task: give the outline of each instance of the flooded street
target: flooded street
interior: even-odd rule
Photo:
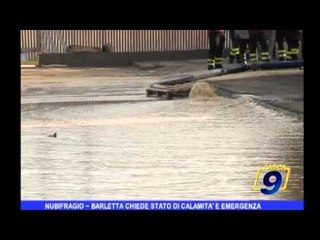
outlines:
[[[157,81],[162,78],[151,73],[143,75],[136,71],[134,77],[125,74],[121,77],[115,73],[109,78],[87,74],[75,70],[63,75],[50,75],[44,70],[36,75],[28,75],[28,71],[22,72],[21,94],[21,198],[27,200],[35,199],[88,200],[118,200],[137,199],[141,200],[166,199],[170,200],[251,199],[303,199],[303,121],[256,104],[247,97],[231,98],[216,96],[210,100],[181,99],[169,101],[145,97],[145,90],[153,81]],[[271,195],[265,195],[252,189],[258,168],[266,164],[285,164],[292,169],[287,190]],[[47,137],[56,132],[57,138]],[[94,101],[101,104],[90,104]]]

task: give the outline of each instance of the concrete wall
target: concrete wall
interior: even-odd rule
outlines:
[[[194,50],[190,51],[173,51],[155,52],[121,53],[103,53],[105,52],[97,53],[71,53],[73,54],[62,53],[52,54],[54,53],[46,54],[39,54],[39,66],[57,64],[61,65],[65,65],[75,67],[95,67],[118,66],[128,66],[134,62],[141,61],[170,61],[174,60],[195,59],[203,59],[207,58],[208,54],[208,50]]]

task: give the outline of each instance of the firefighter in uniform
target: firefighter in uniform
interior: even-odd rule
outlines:
[[[236,58],[236,63],[246,63],[246,52],[247,46],[249,43],[249,35],[248,30],[230,30],[230,36],[232,40],[232,48],[230,49],[229,62],[232,63],[233,63]]]
[[[301,47],[301,55],[303,60],[304,56],[304,39],[303,30],[301,30],[299,31],[301,43],[302,47],[301,45],[302,49]]]
[[[208,70],[211,70],[217,68],[223,68],[222,61],[223,63],[223,55],[225,40],[225,34],[224,30],[208,30],[209,46],[209,53],[208,66]]]
[[[304,36],[303,32],[304,34],[303,30],[300,30],[301,42],[302,46],[301,47],[301,52],[302,50],[301,55],[302,59],[304,59]],[[302,70],[304,70],[304,66],[303,66],[299,68]]]
[[[302,33],[298,30],[277,30],[276,33],[276,40],[278,44],[278,55],[279,61],[294,60],[298,59],[299,49],[299,43],[300,33]],[[284,44],[284,42],[286,42],[288,47],[286,51]]]
[[[249,30],[249,35],[250,39],[249,41],[250,51],[249,58],[250,62],[257,62],[260,60],[264,62],[266,62],[270,60],[269,53],[269,49],[265,32],[265,30]],[[261,50],[261,55],[259,60],[259,55],[257,55],[257,51],[258,43],[260,44]]]

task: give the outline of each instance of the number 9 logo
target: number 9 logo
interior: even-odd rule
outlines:
[[[266,187],[272,187],[273,185],[273,188],[269,190],[270,189],[261,188],[261,192],[264,194],[270,195],[275,193],[280,189],[282,182],[282,176],[280,172],[278,171],[271,171],[267,173],[266,173],[263,179],[263,182]],[[273,176],[276,178],[274,182],[270,182],[270,177],[271,177]]]

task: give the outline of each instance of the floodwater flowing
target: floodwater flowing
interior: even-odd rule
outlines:
[[[42,92],[28,92],[29,85],[23,85],[21,120],[21,199],[105,200],[112,199],[122,200],[131,199],[149,200],[182,199],[303,199],[303,122],[279,112],[257,105],[249,99],[239,98],[228,98],[216,95],[211,86],[208,92],[206,83],[199,83],[206,91],[193,90],[191,98],[169,101],[149,99],[144,96],[145,90],[150,83],[149,78],[126,79],[118,77],[107,81],[96,83],[94,79],[75,86],[67,79],[68,84],[64,85],[54,83],[45,87],[41,86]],[[292,170],[287,190],[271,195],[264,195],[253,189],[254,180],[258,169],[266,164],[286,164]],[[53,103],[64,99],[81,102],[102,96],[113,101],[107,104],[66,105]],[[213,101],[192,101],[195,95],[214,97]],[[34,103],[49,101],[53,104],[39,106]],[[24,109],[23,105],[30,103],[35,105]],[[47,137],[56,132],[57,138]],[[35,89],[40,86],[31,86]]]
[[[202,81],[201,82],[199,81],[194,84],[189,94],[189,98],[195,99],[198,100],[202,100],[211,99],[215,97],[216,95],[216,90],[213,85],[210,84],[206,82]]]

